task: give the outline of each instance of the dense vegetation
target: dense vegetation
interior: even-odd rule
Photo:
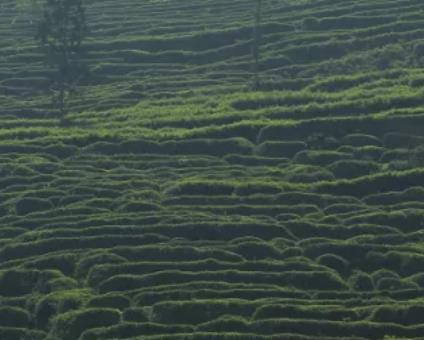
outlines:
[[[86,0],[90,36],[86,42],[86,61],[92,73],[81,87],[81,94],[70,100],[69,127],[61,125],[47,92],[49,75],[32,35],[32,16],[17,9],[13,0],[2,0],[0,4],[0,277],[0,339],[71,340],[129,339],[134,340],[239,340],[424,339],[424,128],[424,41],[424,1],[418,0],[263,0],[260,64],[260,91],[251,91],[252,69],[251,42],[255,3],[247,0],[119,0]]]

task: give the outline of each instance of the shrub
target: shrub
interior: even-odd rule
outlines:
[[[356,159],[368,161],[377,161],[379,160],[386,149],[382,147],[374,146],[364,146],[356,148],[355,148],[351,151]]]
[[[409,134],[394,132],[389,132],[391,133],[386,133],[383,138],[383,143],[385,147],[389,149],[402,148],[409,149],[409,148],[424,144],[424,137],[420,136],[416,136]]]
[[[16,213],[19,215],[24,215],[35,212],[49,210],[53,208],[52,204],[49,200],[36,198],[25,197],[20,199],[16,202]]]
[[[412,304],[410,305],[389,305],[391,306],[385,305],[375,308],[370,317],[371,320],[373,321],[385,323],[397,323],[402,324],[408,326],[413,325],[420,324],[424,323],[424,306],[420,305]]]
[[[306,143],[298,141],[289,141],[285,142],[279,141],[269,141],[261,144],[256,147],[255,151],[258,155],[272,157],[286,157],[291,158],[297,153],[307,148]]]
[[[203,323],[197,326],[196,329],[197,331],[214,332],[234,332],[247,333],[249,330],[249,324],[245,318],[238,316],[228,315],[224,315],[214,320]]]
[[[75,154],[78,150],[79,149],[75,146],[71,145],[66,145],[62,143],[57,143],[59,144],[50,145],[44,148],[43,149],[44,152],[55,156],[61,158],[67,158]]]
[[[153,306],[152,315],[152,320],[156,322],[167,324],[171,323],[180,324],[200,324],[217,318],[225,314],[250,317],[256,308],[254,303],[249,303],[242,300],[201,300],[197,301],[186,301],[172,302],[170,301],[157,303]]]
[[[36,327],[40,329],[47,330],[50,326],[50,322],[53,316],[59,313],[63,313],[73,309],[77,309],[81,307],[86,301],[90,297],[90,293],[85,290],[70,290],[66,291],[54,292],[44,296],[38,301],[35,307],[34,316],[34,320]]]
[[[288,167],[285,169],[284,180],[291,183],[312,183],[320,181],[330,180],[334,180],[334,175],[328,170],[324,168],[318,166],[306,165],[294,165]]]
[[[56,317],[53,321],[52,332],[63,340],[73,340],[78,339],[83,332],[88,329],[100,327],[107,327],[119,323],[120,319],[120,314],[118,310],[114,309],[107,309],[93,308],[91,309],[87,309],[67,312]]]
[[[106,253],[101,253],[95,254],[82,258],[78,263],[76,267],[76,277],[82,277],[87,275],[90,269],[94,266],[98,264],[108,263],[112,264],[115,263],[123,263],[127,261],[124,257],[111,253],[104,252]]]
[[[248,166],[276,166],[284,162],[288,162],[291,160],[287,159],[280,159],[282,158],[277,159],[270,157],[260,157],[256,156],[240,155],[231,154],[224,156],[224,158],[223,159],[227,162],[231,164],[238,164]]]
[[[235,189],[234,185],[217,181],[187,181],[178,184],[166,190],[166,194],[171,195],[231,195]]]
[[[223,156],[229,154],[249,154],[252,152],[253,144],[246,139],[239,137],[234,138],[220,139],[198,139],[164,142],[162,145],[163,151],[168,154],[198,154],[203,155],[205,154],[217,156]]]
[[[104,141],[100,141],[92,144],[81,149],[85,153],[103,154],[108,155],[118,154],[122,152],[121,146],[118,144]]]
[[[129,202],[119,207],[119,211],[133,213],[137,213],[154,211],[158,211],[160,210],[160,206],[154,203],[139,201],[132,201],[134,202]]]
[[[11,307],[5,306],[0,308],[0,326],[23,328],[28,328],[30,320],[29,314],[27,311],[17,307]]]
[[[349,285],[350,285],[352,289],[360,291],[370,291],[374,289],[374,285],[371,277],[367,274],[363,272],[356,271],[350,276],[349,281]]]
[[[144,139],[140,139],[136,140],[128,140],[121,143],[119,147],[121,151],[126,153],[141,154],[155,154],[162,153],[162,149],[161,145],[153,141],[143,140]]]
[[[380,146],[383,144],[382,143],[377,137],[370,135],[355,133],[357,134],[349,134],[342,138],[341,143],[346,145],[357,146],[355,147],[372,146]]]
[[[358,316],[357,312],[347,308],[331,306],[332,307],[320,306],[306,306],[290,304],[272,304],[268,305],[264,305],[257,308],[252,318],[253,320],[285,318],[296,319],[307,319],[343,321],[347,319],[353,320],[357,320]]]
[[[123,310],[130,307],[130,299],[123,295],[117,294],[105,294],[107,295],[97,296],[93,298],[88,301],[87,306],[89,308],[102,307],[109,308],[113,308],[121,310]]]
[[[125,322],[127,323],[122,323],[108,327],[96,328],[87,330],[81,335],[80,340],[92,340],[115,339],[129,338],[133,339],[142,336],[143,340],[149,335],[162,334],[193,333],[193,327],[186,325],[165,325],[154,323],[133,323]]]
[[[123,319],[124,321],[141,323],[146,322],[148,321],[148,317],[147,313],[144,308],[129,308],[124,310],[123,315]]]
[[[368,161],[352,160],[341,160],[330,164],[327,168],[334,174],[336,178],[351,178],[363,176],[371,174],[379,171],[380,167],[377,163]]]
[[[320,20],[314,17],[307,17],[302,20],[302,26],[303,30],[315,30],[319,29],[320,25]]]
[[[315,165],[323,166],[337,161],[344,160],[352,159],[354,157],[349,153],[345,153],[334,151],[322,151],[312,150],[306,151],[306,150],[300,152],[296,154],[293,160],[298,163],[308,164]]]
[[[326,266],[335,270],[340,274],[342,275],[346,274],[349,270],[349,262],[340,256],[339,256],[332,254],[325,254],[323,255],[322,255],[317,258],[317,262],[322,265]]]
[[[243,242],[232,248],[233,251],[241,255],[245,258],[249,260],[256,260],[268,258],[277,259],[282,257],[280,251],[276,248],[266,243],[262,242]]]

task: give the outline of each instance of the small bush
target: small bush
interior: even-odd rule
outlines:
[[[100,253],[84,257],[79,261],[76,267],[76,276],[81,277],[86,276],[91,268],[96,265],[106,263],[110,264],[117,263],[123,263],[127,261],[124,257],[112,253],[108,253]]]
[[[129,322],[135,322],[140,323],[147,322],[148,320],[148,316],[146,312],[143,308],[129,308],[124,310],[123,315],[123,320]]]
[[[374,173],[380,170],[380,166],[375,162],[355,160],[341,160],[330,164],[327,168],[334,174],[336,178],[353,178],[357,177],[364,176]]]
[[[93,298],[88,301],[87,306],[89,308],[102,307],[109,308],[113,308],[117,309],[122,310],[129,308],[131,300],[123,295],[115,294],[107,294],[102,296],[97,296]]]
[[[17,307],[0,307],[0,326],[7,327],[27,328],[30,321],[30,317],[27,311]]]
[[[341,143],[347,145],[356,146],[354,147],[373,146],[381,146],[382,142],[376,137],[371,135],[361,134],[356,133],[358,134],[349,134],[342,138]]]
[[[366,273],[357,271],[357,272],[353,273],[349,279],[349,285],[350,285],[352,289],[360,291],[370,291],[374,289],[374,285],[371,277],[367,274]]]
[[[323,255],[322,255],[317,258],[317,262],[322,265],[326,266],[335,270],[340,274],[342,275],[346,274],[349,270],[349,262],[340,256],[339,256],[332,254],[325,254]]]
[[[67,312],[56,317],[53,322],[52,332],[63,340],[73,340],[78,339],[81,334],[86,330],[93,328],[106,327],[119,323],[121,314],[115,309],[106,309],[95,308],[89,309]]]
[[[16,203],[16,213],[19,215],[25,215],[30,213],[49,210],[53,208],[52,204],[49,200],[36,198],[24,197],[26,198],[19,199]]]
[[[284,142],[274,141],[269,141],[261,144],[256,147],[255,151],[258,155],[270,157],[284,157],[291,158],[297,153],[301,151],[306,149],[307,147],[306,143],[298,141],[290,141]]]
[[[344,153],[335,151],[321,151],[313,150],[311,151],[302,151],[296,154],[293,160],[297,163],[308,164],[322,166],[330,164],[337,161],[344,160],[348,160],[353,158],[352,154],[348,153]]]

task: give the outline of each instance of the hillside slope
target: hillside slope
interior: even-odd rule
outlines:
[[[46,90],[47,79],[42,57],[34,44],[29,13],[17,11],[12,0],[2,0],[0,12],[0,339],[72,340],[137,339],[245,340],[424,339],[424,233],[424,69],[424,4],[422,0],[264,0],[261,55],[261,91],[250,91],[253,1],[195,0],[86,0],[90,36],[86,46],[91,75],[71,103],[70,127],[60,127]]]

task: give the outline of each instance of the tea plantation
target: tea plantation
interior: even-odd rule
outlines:
[[[90,74],[70,102],[69,126],[61,125],[46,89],[50,72],[33,37],[32,15],[15,7],[15,0],[0,1],[0,340],[336,340],[424,339],[424,0],[264,0],[260,60],[260,90],[252,91],[252,34],[255,0],[85,0],[90,34],[85,43]]]

